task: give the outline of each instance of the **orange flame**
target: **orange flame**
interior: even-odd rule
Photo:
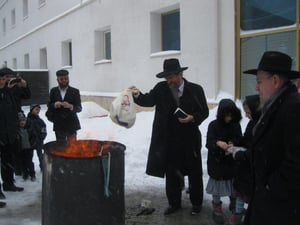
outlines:
[[[83,140],[69,139],[65,145],[56,149],[52,149],[51,152],[52,154],[64,157],[73,158],[91,158],[100,156],[104,154],[107,154],[110,150],[111,143],[108,141],[104,142],[96,140]]]

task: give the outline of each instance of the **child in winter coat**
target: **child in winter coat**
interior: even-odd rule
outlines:
[[[21,168],[23,176],[23,179],[26,180],[30,177],[32,182],[36,180],[35,171],[33,160],[33,146],[35,145],[36,141],[36,134],[32,124],[30,120],[25,117],[23,113],[19,113],[19,127],[17,137],[18,144],[21,157]]]
[[[260,101],[259,99],[259,95],[251,95],[246,97],[243,103],[243,108],[246,115],[249,119],[248,123],[245,130],[244,135],[239,146],[244,147],[245,151],[241,151],[239,147],[233,147],[232,157],[236,160],[237,166],[237,172],[235,176],[233,181],[234,191],[234,195],[236,198],[236,203],[235,210],[230,217],[229,225],[242,225],[245,210],[244,207],[245,203],[248,203],[251,195],[252,185],[252,179],[250,159],[250,148],[253,136],[252,131],[256,123],[259,119],[260,115],[259,105]]]
[[[36,143],[33,147],[36,151],[39,161],[39,166],[42,172],[43,164],[43,151],[44,141],[47,135],[46,123],[45,123],[43,119],[41,119],[39,115],[40,111],[41,108],[39,104],[34,104],[30,106],[30,111],[27,116],[32,122],[33,124],[33,126],[37,135],[37,138]]]
[[[240,123],[239,123],[242,117],[240,109],[236,105],[231,99],[222,99],[219,104],[216,119],[210,122],[207,133],[207,140],[206,145],[208,152],[207,166],[209,178],[206,190],[207,193],[212,195],[213,213],[213,220],[217,223],[222,225],[225,221],[222,206],[221,197],[227,196],[230,197],[230,203],[229,207],[232,211],[235,206],[235,200],[233,196],[233,187],[232,182],[235,172],[235,162],[231,155],[226,152],[228,148],[239,143],[242,137],[242,133]]]

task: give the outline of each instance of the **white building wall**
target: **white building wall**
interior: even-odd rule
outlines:
[[[22,0],[7,0],[2,6],[0,1],[0,65],[7,60],[7,66],[12,67],[13,58],[17,58],[19,70],[24,67],[24,54],[30,54],[30,69],[40,69],[40,48],[46,48],[50,81],[50,87],[57,85],[55,71],[62,68],[62,53],[61,46],[63,41],[71,39],[73,47],[73,67],[66,67],[70,72],[71,85],[78,87],[81,91],[98,92],[118,92],[127,87],[134,84],[143,91],[147,91],[160,80],[154,76],[162,70],[163,59],[174,57],[179,58],[182,66],[186,66],[190,68],[183,73],[188,80],[202,85],[208,98],[215,98],[220,90],[234,94],[235,61],[234,54],[235,50],[234,41],[234,0],[226,0],[226,3],[218,0],[128,0],[124,1],[116,0],[50,0],[46,0],[46,5],[38,9],[38,0],[30,0],[29,15],[24,21],[22,17]],[[153,29],[153,13],[158,13],[167,9],[173,9],[180,8],[181,31],[181,52],[153,52],[153,44],[151,36],[156,34],[157,30]],[[94,31],[108,27],[111,29],[112,61],[104,63],[95,63],[95,52]],[[10,18],[10,10],[16,7],[17,21],[14,29],[9,28]],[[7,25],[7,32],[3,36],[2,29],[2,17],[6,17]]]

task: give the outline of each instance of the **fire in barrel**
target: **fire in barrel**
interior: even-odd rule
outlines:
[[[124,156],[125,146],[117,142],[90,140],[75,140],[70,142],[50,142],[45,144],[44,149],[45,149],[43,170],[42,199],[42,225],[125,225],[124,176]]]

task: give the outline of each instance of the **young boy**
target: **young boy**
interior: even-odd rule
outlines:
[[[42,170],[43,166],[43,151],[44,139],[46,138],[47,134],[46,123],[41,119],[39,115],[40,111],[41,108],[39,104],[32,104],[30,108],[30,112],[29,112],[27,117],[32,121],[33,125],[34,128],[37,135],[37,137],[36,144],[32,147],[36,150],[39,161],[39,165],[41,172]]]
[[[27,121],[27,119],[23,113],[19,113],[19,126],[17,138],[18,142],[18,144],[21,156],[21,167],[24,181],[25,179],[26,181],[30,175],[31,181],[35,181],[36,180],[34,164],[32,158],[33,160],[33,147],[36,143],[37,136],[36,135],[34,128],[29,118]]]

